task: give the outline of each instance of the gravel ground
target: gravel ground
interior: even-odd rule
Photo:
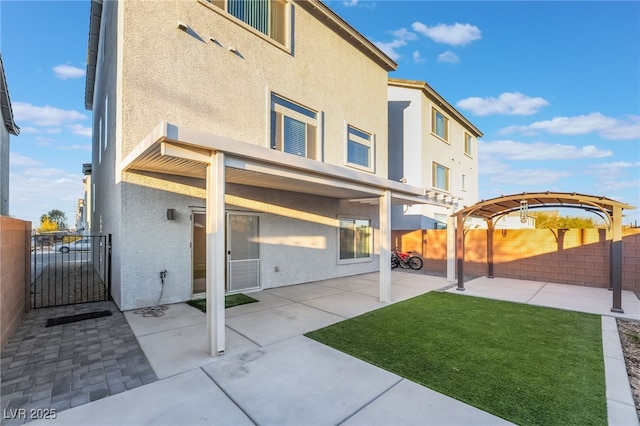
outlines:
[[[635,321],[618,319],[617,322],[626,365],[630,383],[637,411],[640,418],[640,321]]]

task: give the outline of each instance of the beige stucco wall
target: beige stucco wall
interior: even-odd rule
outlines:
[[[3,348],[23,319],[25,313],[26,293],[30,280],[30,246],[31,222],[24,221],[0,215],[0,348]]]
[[[192,210],[204,207],[204,181],[132,172],[120,173],[120,162],[161,120],[265,147],[269,147],[270,93],[274,92],[317,111],[322,119],[323,161],[341,166],[345,165],[347,123],[371,133],[376,137],[375,174],[387,177],[387,147],[386,70],[294,3],[292,8],[293,36],[288,46],[277,46],[247,26],[237,23],[198,0],[162,1],[127,0],[103,3],[102,27],[94,101],[94,151],[92,179],[96,186],[96,208],[92,222],[92,233],[113,234],[112,271],[112,296],[122,310],[155,304],[161,290],[158,271],[168,270],[162,302],[169,303],[191,298],[191,225],[188,217]],[[365,263],[337,266],[337,229],[319,225],[262,209],[267,191],[255,187],[242,193],[255,204],[246,208],[261,215],[261,233],[266,238],[261,248],[261,285],[268,287],[373,271],[378,269],[377,255]],[[369,219],[377,226],[378,207],[357,205],[319,197],[306,197],[300,194],[271,192],[283,210],[309,209],[336,222],[339,215]],[[268,243],[295,229],[299,236],[304,226],[316,241],[325,241],[326,249],[321,251],[290,245],[281,247]],[[312,261],[293,269],[291,259],[319,251],[309,257]],[[176,208],[178,220],[166,221],[166,208]],[[107,149],[97,133],[101,118]],[[188,32],[177,29],[178,20],[188,25]],[[105,97],[109,95],[109,112],[105,113]],[[235,47],[237,54],[228,51],[229,46]],[[239,191],[228,186],[228,194]],[[213,35],[219,43],[210,42]]]
[[[376,173],[387,177],[387,148],[386,71],[297,4],[292,2],[293,37],[289,47],[281,48],[269,42],[245,25],[238,24],[200,1],[161,2],[162,7],[153,1],[122,1],[124,40],[122,103],[123,155],[128,154],[157,123],[163,120],[262,146],[269,147],[269,92],[274,92],[324,114],[324,160],[330,164],[345,165],[345,122],[376,135]],[[179,20],[191,28],[187,33],[176,28]],[[210,42],[209,36],[214,36],[220,44]],[[235,47],[237,54],[228,51],[229,46]]]
[[[420,89],[390,86],[388,90],[390,118],[389,126],[390,138],[394,143],[389,154],[392,164],[402,163],[403,176],[409,184],[429,189],[434,187],[432,179],[432,163],[435,162],[449,168],[449,193],[454,197],[462,199],[461,205],[472,205],[478,201],[478,142],[476,136],[470,132],[453,116],[447,113],[446,109],[438,105]],[[393,229],[433,229],[433,222],[424,218],[433,218],[435,214],[448,215],[452,212],[448,208],[426,205],[416,205],[404,207],[393,207]],[[449,137],[447,142],[432,133],[432,111],[434,107],[449,119]],[[472,136],[472,156],[466,155],[464,149],[464,136],[466,132]],[[462,174],[466,175],[464,190],[462,187]],[[399,179],[396,173],[392,178]],[[395,157],[401,156],[401,160]]]

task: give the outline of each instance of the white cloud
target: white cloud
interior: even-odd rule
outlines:
[[[458,57],[454,52],[450,51],[446,51],[446,52],[439,54],[437,58],[438,58],[438,62],[458,63],[460,61]]]
[[[640,188],[640,179],[635,180],[626,181],[612,180],[606,180],[602,182],[602,188],[610,191],[613,190],[620,190],[628,188]]]
[[[481,161],[479,167],[479,174],[484,175],[488,175],[490,183],[495,183],[503,185],[506,183],[517,188],[512,191],[513,193],[520,191],[522,186],[534,186],[539,190],[544,185],[550,185],[565,177],[571,176],[570,172],[561,170],[543,169],[514,169],[509,164],[503,163],[494,159],[490,159],[487,161]]]
[[[62,150],[80,150],[91,151],[92,146],[90,145],[92,144],[75,144],[77,145],[72,145],[58,146],[57,149]]]
[[[57,78],[64,80],[69,79],[75,79],[84,77],[85,73],[84,69],[68,65],[61,64],[52,68]]]
[[[37,137],[35,138],[37,146],[47,146],[52,145],[50,144],[56,140],[49,138]]]
[[[90,127],[83,126],[79,124],[75,124],[69,126],[73,133],[77,135],[88,137],[90,138],[92,135],[92,128]]]
[[[23,134],[28,134],[41,133],[39,132],[41,131],[36,128],[28,126],[24,127],[21,127],[20,132]]]
[[[411,25],[413,30],[431,39],[436,42],[457,46],[465,45],[471,42],[482,38],[481,31],[479,28],[473,25],[456,23],[452,25],[440,24],[430,27],[420,22],[415,22]]]
[[[613,155],[611,151],[607,150],[603,150],[591,145],[580,147],[572,145],[551,144],[542,142],[528,143],[519,142],[508,140],[488,142],[479,141],[479,151],[481,158],[494,157],[504,158],[508,160],[568,160],[588,158],[601,158]]]
[[[578,135],[599,132],[602,137],[608,139],[634,139],[638,135],[630,134],[621,134],[615,129],[619,126],[631,125],[614,118],[608,117],[598,112],[587,115],[583,115],[571,117],[556,117],[550,120],[535,122],[529,125],[517,126],[509,126],[500,130],[501,134],[517,132],[532,135],[540,131],[556,134],[571,135]]]
[[[85,115],[73,110],[66,110],[49,106],[39,107],[29,103],[17,102],[13,102],[13,108],[14,116],[17,122],[29,122],[39,126],[58,126],[65,122],[83,120],[87,118]]]
[[[414,51],[412,55],[414,63],[423,63],[427,61],[425,58],[421,57],[421,56],[420,52],[416,50],[417,51]]]
[[[41,164],[40,162],[29,157],[13,152],[10,152],[10,166],[27,166],[32,167]]]
[[[518,115],[529,115],[537,113],[540,108],[549,105],[549,102],[540,97],[530,97],[518,92],[506,92],[501,94],[498,98],[492,97],[487,97],[483,98],[477,97],[470,97],[459,101],[456,105],[462,109],[468,110],[476,115],[483,116],[495,114]]]
[[[20,173],[12,173],[10,177],[10,195],[11,199],[10,214],[20,219],[32,221],[34,226],[38,226],[40,215],[52,209],[59,209],[65,212],[69,225],[72,225],[75,219],[75,209],[78,199],[83,196],[82,177],[81,173],[73,174],[60,169],[48,168],[29,168]]]
[[[398,60],[401,56],[395,49],[402,47],[406,45],[406,41],[400,39],[396,39],[391,42],[387,43],[381,42],[374,42],[375,45],[394,61]]]
[[[347,1],[343,1],[343,5],[347,7],[354,7],[358,5],[359,1],[360,0],[345,0]]]
[[[414,33],[409,31],[405,28],[404,27],[399,29],[391,32],[396,39],[412,41],[417,40],[417,35]]]
[[[621,120],[619,120],[616,126],[609,128],[603,129],[601,133],[602,137],[615,140],[622,139],[640,139],[640,116],[636,115],[629,115],[626,122]]]

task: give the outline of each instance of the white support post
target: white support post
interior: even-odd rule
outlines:
[[[447,238],[447,282],[452,283],[456,283],[455,266],[456,253],[455,246],[456,241],[455,226],[455,216],[453,216],[455,209],[451,207],[450,215],[447,219],[447,230],[446,234]]]
[[[380,195],[379,214],[380,242],[379,246],[380,258],[380,301],[384,303],[390,303],[392,298],[391,285],[391,223],[391,192],[387,189],[381,197]]]
[[[206,284],[206,293],[207,311],[206,315],[208,351],[211,356],[215,356],[224,352],[225,346],[225,322],[224,299],[225,277],[225,206],[224,202],[225,188],[224,154],[220,152],[212,152],[207,168],[206,189],[206,261],[207,265]]]

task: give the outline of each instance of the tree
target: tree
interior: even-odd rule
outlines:
[[[36,230],[40,233],[51,232],[57,231],[58,227],[57,223],[53,222],[51,222],[47,216],[48,215],[45,215],[41,216],[41,224],[39,228]]]
[[[532,216],[535,217],[537,229],[585,229],[598,228],[599,226],[593,218],[577,216],[561,216],[557,214],[557,212],[548,213],[542,212],[537,212],[535,213],[528,213]]]
[[[53,209],[47,213],[42,215],[40,219],[41,221],[41,230],[47,223],[46,227],[51,227],[51,224],[55,225],[55,229],[52,231],[66,229],[66,217],[65,213],[57,209]]]

